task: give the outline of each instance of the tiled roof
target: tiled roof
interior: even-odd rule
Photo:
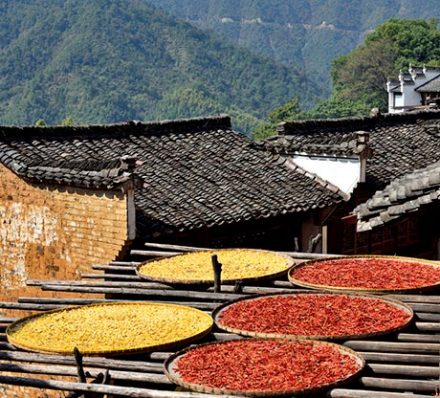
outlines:
[[[382,189],[394,179],[411,172],[417,168],[421,168],[440,160],[440,111],[420,111],[395,114],[380,115],[373,117],[299,121],[281,123],[279,130],[280,135],[271,138],[259,144],[260,148],[269,149],[274,153],[282,152],[289,153],[308,151],[311,156],[315,152],[314,148],[319,148],[323,146],[339,148],[342,142],[349,142],[354,133],[361,131],[367,132],[369,136],[368,145],[372,152],[372,156],[367,161],[366,174],[367,182],[373,190]],[[319,149],[318,153],[323,153]]]
[[[435,77],[427,82],[416,88],[416,91],[421,92],[440,92],[440,73],[439,75]]]
[[[341,196],[314,180],[315,176],[308,176],[286,167],[285,159],[275,159],[266,152],[255,149],[247,138],[231,130],[229,117],[222,117],[151,123],[131,123],[107,126],[26,128],[0,127],[0,161],[23,178],[36,182],[110,189],[125,178],[130,178],[130,172],[138,182],[135,194],[138,226],[142,231],[161,230],[185,230],[295,213],[328,206],[341,200]]]
[[[440,162],[437,162],[424,168],[405,175],[393,181],[381,191],[376,192],[374,196],[365,203],[360,205],[354,209],[354,213],[358,216],[358,232],[366,231],[396,219],[412,211],[417,211],[420,207],[431,203],[435,201],[440,201]]]
[[[327,137],[323,136],[321,140],[310,140],[309,137],[300,135],[282,135],[271,137],[265,140],[255,142],[255,147],[260,149],[267,150],[273,153],[287,155],[294,155],[300,153],[307,153],[317,155],[324,155],[350,157],[354,155],[356,156],[368,150],[368,133],[360,132],[351,132],[333,137]]]
[[[401,79],[402,79],[404,84],[407,85],[411,85],[415,84],[415,83],[411,74],[407,72],[401,73]]]

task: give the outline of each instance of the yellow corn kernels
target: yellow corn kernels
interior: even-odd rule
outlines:
[[[34,317],[26,318],[11,325],[7,332],[8,339],[12,344],[35,351],[61,353],[71,353],[76,346],[83,354],[106,353],[121,351],[140,351],[189,339],[210,330],[213,323],[212,319],[208,314],[190,307],[168,304],[145,302],[147,303],[113,303],[70,308],[51,312]]]
[[[192,281],[214,281],[214,276],[211,258],[215,253],[218,257],[218,261],[222,264],[222,273],[221,277],[222,281],[231,281],[256,278],[272,275],[286,271],[291,264],[287,257],[275,252],[246,249],[226,249],[212,251],[194,252],[149,262],[139,267],[138,272],[140,275],[146,278],[185,282]]]

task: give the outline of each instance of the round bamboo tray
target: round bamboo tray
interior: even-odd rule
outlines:
[[[42,314],[36,314],[26,317],[14,322],[7,328],[6,333],[8,342],[18,348],[29,351],[47,354],[62,354],[60,355],[72,354],[75,347],[79,349],[82,354],[86,356],[117,356],[148,352],[155,350],[163,350],[174,349],[181,346],[195,342],[210,333],[213,323],[211,316],[199,310],[187,306],[171,304],[146,302],[142,303],[122,302],[120,303],[92,304],[88,305],[70,307],[48,311]],[[200,321],[202,324],[199,329],[192,332],[182,333],[169,341],[162,342],[158,340],[156,344],[145,344],[122,349],[83,349],[80,340],[73,342],[69,349],[57,349],[51,346],[51,341],[49,335],[42,344],[32,344],[14,336],[20,329],[42,318],[64,313],[70,314],[76,311],[91,310],[102,307],[110,307],[112,306],[129,306],[133,308],[136,306],[144,306],[153,307],[161,309],[165,308],[170,310],[170,322],[173,322],[179,311],[187,311],[190,315],[189,320],[192,322]],[[139,329],[133,329],[132,320],[131,316],[121,320],[128,325],[124,332],[131,331],[136,335],[139,335]],[[112,330],[109,339],[116,338],[125,330]],[[63,329],[64,324],[54,322],[50,331]],[[99,319],[95,325],[89,325],[94,331],[99,329]],[[150,320],[148,319],[141,327],[148,328]],[[82,324],[77,326],[80,331],[84,325]],[[173,329],[177,325],[171,325],[169,329]],[[151,334],[156,335],[152,329]]]
[[[351,256],[344,256],[312,260],[292,266],[288,273],[288,278],[291,283],[298,286],[313,289],[331,291],[369,293],[389,293],[414,293],[438,289],[440,286],[440,281],[427,285],[420,286],[412,288],[366,288],[317,284],[306,282],[298,279],[293,276],[294,272],[301,268],[323,262],[331,262],[343,259],[375,259],[396,260],[406,262],[416,262],[422,265],[438,268],[440,269],[440,265],[437,261],[423,260],[416,258],[396,256],[376,255],[355,255]]]
[[[184,381],[176,369],[176,362],[193,349],[207,346],[227,344],[237,340],[202,344],[192,348],[187,348],[172,355],[164,362],[164,372],[171,382],[186,389],[197,392],[214,394],[247,396],[252,397],[263,397],[288,396],[310,394],[316,394],[332,388],[334,388],[349,382],[359,376],[365,366],[365,360],[357,353],[349,348],[332,343],[312,340],[294,339],[298,342],[306,342],[310,344],[317,344],[323,346],[330,346],[337,349],[341,353],[349,355],[354,358],[359,367],[357,371],[347,377],[331,383],[324,384],[314,387],[277,391],[233,390],[226,388],[211,387],[206,385],[193,383]],[[239,340],[242,341],[269,340],[277,340],[275,339],[251,339],[247,340]]]
[[[304,293],[291,293],[283,294],[275,293],[243,298],[231,301],[216,308],[213,313],[213,317],[216,325],[219,329],[229,332],[244,336],[263,338],[273,338],[294,340],[301,339],[337,341],[342,340],[368,338],[400,331],[407,327],[413,321],[414,313],[411,307],[397,300],[386,298],[379,298],[375,296],[353,293],[349,294],[345,293],[322,293],[306,292]],[[407,313],[409,317],[405,323],[397,327],[389,328],[385,330],[368,333],[348,334],[334,336],[330,335],[300,335],[276,333],[271,333],[259,332],[231,327],[222,323],[221,318],[223,312],[235,304],[240,302],[249,301],[255,301],[267,297],[284,297],[311,296],[333,296],[341,295],[351,297],[379,300],[388,304]]]
[[[188,260],[192,256],[206,255],[209,268],[212,270],[211,256],[215,255],[219,256],[218,260],[223,266],[221,281],[224,284],[232,284],[236,282],[245,282],[249,283],[273,279],[284,276],[294,263],[294,260],[290,257],[281,253],[254,249],[220,249],[216,250],[210,250],[185,253],[170,257],[151,261],[140,264],[136,268],[137,275],[141,278],[149,281],[160,282],[172,285],[212,285],[214,282],[214,272],[212,272],[212,277],[206,278],[189,278],[187,279],[179,278],[179,268],[177,264],[173,271],[174,277],[165,277],[154,275],[148,275],[144,270],[148,270],[148,267],[165,265],[169,259],[177,260],[182,259]],[[265,273],[255,276],[228,278],[224,276],[225,269],[228,265],[222,263],[221,257],[221,253],[224,252],[230,253],[235,251],[241,253],[250,252],[257,254],[272,255],[278,259],[283,259],[284,264],[280,270]]]

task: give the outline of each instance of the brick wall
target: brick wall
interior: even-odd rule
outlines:
[[[16,301],[19,296],[69,296],[65,293],[43,292],[39,288],[26,287],[26,279],[78,279],[81,272],[92,272],[91,264],[106,263],[117,258],[134,236],[134,216],[133,191],[123,192],[104,192],[58,187],[41,187],[29,184],[19,178],[8,169],[0,164],[0,301]],[[0,397],[10,398],[27,397],[32,398],[65,397],[61,392],[0,385]],[[25,316],[23,311],[4,311],[0,314],[11,316]]]
[[[26,279],[78,279],[81,272],[90,272],[92,264],[106,263],[117,258],[133,236],[128,225],[133,224],[135,220],[128,220],[132,203],[132,194],[121,192],[109,192],[57,187],[43,187],[32,185],[19,178],[8,169],[0,164],[0,271],[1,283],[0,300],[14,301],[21,295],[41,295],[54,296],[54,293],[44,292],[24,286]]]

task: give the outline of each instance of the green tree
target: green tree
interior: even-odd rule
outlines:
[[[266,138],[275,134],[277,125],[281,122],[287,120],[304,118],[305,113],[300,110],[300,102],[298,97],[294,97],[289,101],[285,104],[281,106],[276,108],[268,114],[268,123],[262,125],[254,131],[252,137],[257,140]]]
[[[35,122],[35,126],[38,127],[46,127],[47,125],[45,121],[43,121],[45,120],[41,118],[39,119]]]
[[[440,65],[440,32],[437,19],[424,20],[404,20],[392,19],[377,27],[375,31],[368,35],[362,44],[347,54],[336,58],[332,64],[332,72],[333,92],[329,99],[317,103],[315,107],[307,111],[297,112],[300,106],[295,102],[290,101],[285,105],[275,109],[270,115],[275,115],[275,118],[269,116],[269,123],[254,131],[254,138],[258,139],[273,135],[276,131],[276,124],[283,120],[298,119],[330,118],[368,115],[371,109],[376,107],[383,111],[387,111],[387,93],[384,86],[388,80],[396,78],[400,69],[406,69],[410,64],[417,65],[425,64],[435,66]]]
[[[71,127],[74,126],[74,121],[72,117],[68,116],[69,117],[65,117],[61,122],[62,127],[63,126],[67,126]]]

